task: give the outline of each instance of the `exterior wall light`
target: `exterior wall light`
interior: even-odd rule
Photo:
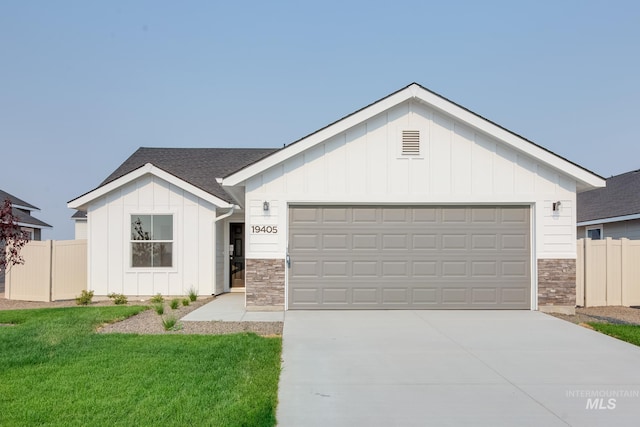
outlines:
[[[553,212],[559,212],[561,206],[561,202],[559,201],[552,203],[552,208]]]
[[[268,201],[264,201],[263,204],[263,211],[269,211],[270,205]]]

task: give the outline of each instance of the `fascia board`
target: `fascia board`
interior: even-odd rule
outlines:
[[[524,153],[581,182],[591,187],[604,187],[606,184],[606,180],[591,173],[552,153],[545,150],[490,122],[447,100],[416,85],[415,89],[416,93],[416,97],[429,105],[465,122],[490,136],[505,142],[517,150]]]
[[[124,185],[129,183],[147,174],[151,174],[180,188],[188,192],[221,208],[228,208],[233,205],[195,186],[149,163],[143,166],[82,196],[68,202],[67,207],[74,209],[81,209],[93,201]]]
[[[587,221],[578,222],[576,226],[586,226],[603,224],[631,220],[640,219],[640,214],[633,214],[627,215],[622,216],[591,220]]]
[[[372,105],[273,154],[258,162],[223,179],[221,185],[228,187],[235,186],[260,173],[284,161],[297,155],[319,143],[327,140],[409,99],[415,99],[424,103],[430,107],[441,111],[511,146],[515,149],[553,168],[583,184],[587,189],[603,187],[607,184],[604,179],[575,165],[555,154],[545,150],[448,100],[414,83],[406,88]]]
[[[32,224],[21,222],[16,222],[16,223],[18,226],[31,228],[38,229],[47,228],[51,228],[53,227],[48,225]]]
[[[39,208],[23,206],[24,205],[16,204],[12,203],[11,205],[12,207],[24,210],[31,211],[37,210],[37,211],[41,210]]]

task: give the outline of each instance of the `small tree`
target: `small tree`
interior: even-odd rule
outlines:
[[[23,264],[24,260],[20,253],[23,246],[29,241],[28,234],[22,230],[17,223],[18,219],[13,213],[11,201],[7,198],[3,203],[0,209],[0,271],[17,264]]]

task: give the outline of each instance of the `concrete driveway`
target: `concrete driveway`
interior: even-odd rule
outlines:
[[[538,312],[518,311],[288,311],[285,315],[283,361],[279,390],[278,426],[403,426],[445,425],[486,426],[636,426],[640,424],[640,348]]]

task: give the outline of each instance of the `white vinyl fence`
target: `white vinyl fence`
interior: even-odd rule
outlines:
[[[585,307],[602,306],[640,306],[640,240],[621,239],[617,240],[609,238],[602,240],[579,239],[577,244],[576,305]]]
[[[21,254],[25,261],[23,265],[14,265],[7,270],[5,280],[5,298],[15,300],[38,301],[51,301],[72,299],[79,295],[82,290],[87,288],[87,240],[49,241],[31,241],[21,249]]]

